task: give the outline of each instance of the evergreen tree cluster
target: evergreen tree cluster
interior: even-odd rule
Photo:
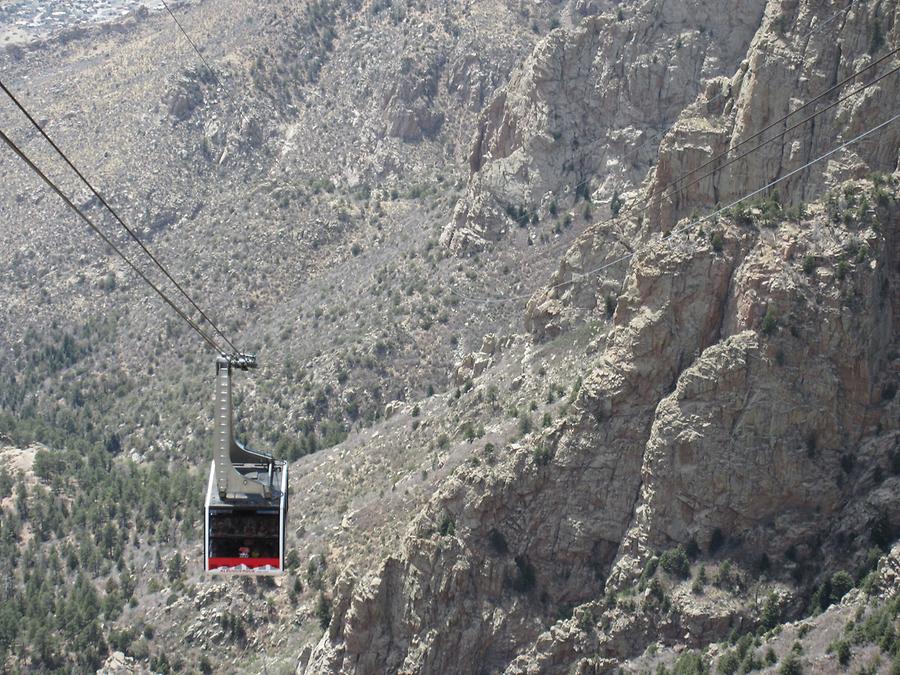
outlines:
[[[116,623],[141,581],[135,575],[145,558],[178,549],[199,538],[204,484],[198,472],[175,471],[161,461],[146,466],[111,456],[103,447],[95,447],[83,455],[73,452],[38,450],[33,464],[37,483],[0,468],[0,498],[7,498],[0,514],[0,672],[14,672],[19,669],[68,672],[94,670],[102,664],[110,649],[128,649],[136,637],[125,626],[117,628]],[[184,573],[185,562],[177,552],[167,570],[169,579]]]

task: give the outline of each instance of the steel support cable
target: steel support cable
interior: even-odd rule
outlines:
[[[220,88],[224,89],[223,85],[200,51],[199,49],[171,9],[166,1],[167,0],[161,0],[162,3],[166,10],[197,55],[201,60],[208,71],[214,79],[216,83]]]
[[[652,192],[647,201],[639,194],[616,215],[592,224],[593,227],[616,222],[619,217],[633,213],[639,202],[645,203],[640,212],[646,211],[653,200],[671,189],[680,181],[726,156],[738,148],[753,140],[822,98],[828,95],[898,52],[899,47],[819,94],[805,104],[776,120],[763,129],[698,167],[672,181],[659,190]],[[828,19],[809,31],[799,36],[799,39],[805,39],[822,30],[840,15],[848,12],[858,0],[851,0],[847,7],[832,14]],[[571,246],[572,242],[561,241],[553,244],[539,253],[529,258],[525,263],[543,258],[568,245]],[[635,156],[651,141],[662,137],[672,129],[674,123],[666,130],[648,136],[630,152]],[[593,175],[576,184],[571,188],[576,191],[591,180]],[[708,106],[722,97],[721,91],[704,103]],[[701,180],[724,168],[724,165],[711,172],[705,173]],[[451,291],[459,297],[477,301],[479,299],[469,296],[462,296]],[[769,49],[761,48],[756,53],[767,53]],[[595,143],[607,139],[596,139]]]
[[[822,30],[839,16],[850,11],[859,0],[850,0],[850,3],[843,9],[837,11],[824,21],[814,28],[801,35],[798,35],[796,39],[801,40],[805,40],[815,34]],[[666,134],[671,129],[671,125],[666,131],[655,134],[643,140],[634,150],[640,150],[650,141]],[[592,178],[589,177],[571,187],[574,191],[589,182]],[[723,97],[723,94],[720,92],[706,102],[707,106]],[[769,52],[769,48],[762,47],[755,52],[759,54],[764,54]],[[605,138],[595,140],[591,145],[595,145],[600,142],[609,139]],[[792,55],[788,55],[788,58],[799,58],[796,56]]]
[[[503,298],[489,297],[478,297],[463,295],[454,290],[452,287],[447,287],[448,292],[464,300],[479,303],[487,303],[496,305],[500,305],[515,300],[530,299],[538,289],[526,295],[508,296]],[[859,0],[851,0],[845,8],[837,11],[824,21],[814,28],[799,36],[798,39],[806,39],[822,30],[839,16],[848,12]],[[559,244],[554,244],[538,254],[529,258],[526,263],[548,255],[556,249],[561,248],[562,242]],[[665,134],[667,132],[660,132],[650,136],[645,139],[636,147],[630,152],[635,154],[643,148],[648,142]],[[870,66],[847,78],[844,82],[851,80],[872,66],[884,60],[883,58],[877,62],[873,62]],[[633,256],[637,252],[632,252],[626,256],[612,261],[609,266],[619,263]],[[571,280],[543,288],[554,289],[572,283]],[[632,203],[625,207],[624,211],[629,212],[633,209],[639,198],[637,196]],[[581,277],[604,270],[605,266],[596,270],[577,274]],[[706,102],[708,105],[722,97],[721,91]],[[601,221],[593,225],[600,225],[615,222],[618,218],[613,218]],[[590,177],[575,185],[573,189],[585,184],[590,181],[592,177]],[[803,108],[800,108],[787,114],[781,121],[783,121]],[[847,145],[861,139],[862,135],[850,141]],[[773,185],[791,176],[789,175],[775,181]],[[760,48],[759,52],[764,53],[769,50]],[[818,158],[809,165],[811,165],[824,158]],[[827,91],[817,96],[819,97],[827,95]],[[751,196],[746,196],[741,199],[746,199]],[[569,242],[570,247],[575,242]],[[843,148],[837,148],[834,152]],[[884,124],[892,122],[893,119]],[[711,217],[717,214],[710,214]],[[835,89],[836,85],[830,89]],[[746,140],[752,140],[752,136],[751,138]],[[809,167],[801,167],[803,169]],[[896,49],[892,54],[896,52]],[[875,129],[869,131],[875,131]],[[792,175],[796,172],[792,172]]]
[[[650,194],[645,204],[637,213],[642,213],[646,211],[655,199],[660,198],[667,192],[678,185],[682,181],[699,171],[727,156],[737,149],[758,138],[803,110],[847,84],[900,51],[900,46],[887,54],[820,93],[796,109],[777,119],[756,133],[708,160],[699,166],[671,181],[660,189]],[[871,82],[867,85],[850,94],[845,96],[822,110],[757,146],[754,150],[758,149],[772,140],[776,139],[812,119],[819,114],[832,108],[836,105],[896,71],[895,69]],[[747,156],[748,152],[711,171],[706,173],[699,179],[685,186],[680,186],[681,190],[694,185],[741,158]],[[641,198],[637,196],[634,201],[623,209],[624,215],[628,215],[634,211],[635,206]],[[597,223],[606,224],[615,220],[618,216]],[[722,95],[718,94],[706,103],[710,104]],[[829,22],[837,16],[833,15]]]
[[[774,122],[756,134],[744,140],[732,148],[681,177],[650,197],[651,201],[646,203],[642,210],[647,209],[654,198],[659,197],[674,186],[679,180],[683,180],[741,146],[757,138],[775,125],[779,124],[789,117],[796,114],[816,101],[832,92],[866,71],[880,63],[898,51],[897,49],[886,55],[822,93],[799,108],[789,113],[781,119]],[[160,0],[165,8],[217,83],[221,87],[221,82],[183,26],[177,18],[165,0]],[[833,13],[827,20],[800,36],[804,39],[822,30],[841,14],[846,14],[858,0],[851,0],[846,7]],[[663,134],[653,134],[632,150],[636,154],[650,141],[661,136]],[[559,247],[554,245],[538,254],[541,258],[548,255]],[[637,196],[634,201],[626,207],[626,214],[631,212],[638,201]],[[593,177],[588,177],[574,186],[576,190],[590,181]],[[504,302],[517,296],[501,299],[482,298],[486,300]],[[722,92],[707,101],[707,105],[721,98]],[[597,223],[598,225],[616,221],[618,216]],[[471,300],[482,300],[474,298],[461,296],[451,289],[452,294]],[[707,174],[699,179],[701,180],[711,174]],[[763,48],[761,52],[769,51]],[[559,248],[563,247],[561,242]],[[782,134],[787,133],[787,129]],[[721,170],[724,166],[717,169]]]
[[[797,39],[807,39],[822,30],[841,14],[846,14],[858,0],[851,0],[847,7],[836,12],[827,19],[812,29],[803,34],[797,36]],[[666,131],[655,134],[645,139],[634,149],[635,152],[641,149],[650,141],[665,135],[671,129],[671,125]],[[576,190],[590,181],[593,177],[589,177],[574,185],[572,189]],[[721,98],[724,94],[720,92],[707,101],[705,105],[709,105]],[[762,47],[755,52],[757,53],[768,53],[770,48]],[[608,138],[604,138],[595,140],[592,144],[596,144]],[[788,55],[787,58],[799,58],[794,55]],[[631,205],[625,208],[631,208]]]
[[[224,88],[221,82],[184,27],[173,12],[165,0],[161,0],[163,5],[206,68],[215,80],[218,86]],[[846,14],[858,0],[851,0],[846,7],[835,12],[827,19],[812,29],[798,37],[805,39],[822,30],[841,14]],[[650,135],[629,152],[635,156],[650,142],[664,136],[666,131]],[[539,253],[536,257],[543,257],[552,253],[565,245],[563,241],[558,244],[553,244]],[[592,175],[573,186],[572,190],[577,190],[592,180]],[[722,92],[707,101],[707,105],[721,98]],[[626,211],[632,209],[637,202],[636,198],[632,203],[627,206]],[[768,49],[762,49],[758,51],[765,53]],[[316,91],[310,92],[321,97]],[[606,139],[598,139],[596,143]],[[232,98],[232,104],[237,106]]]
[[[848,13],[859,0],[850,0],[846,7],[836,11],[829,17],[808,31],[797,36],[797,40],[804,40],[823,30],[836,19],[840,16]],[[447,291],[464,300],[487,303],[499,305],[515,300],[532,298],[533,292],[526,295],[510,296],[503,298],[477,297],[463,295],[448,286]],[[551,245],[546,249],[524,261],[526,263],[542,258],[567,245],[572,246],[574,242],[559,242]],[[636,155],[650,142],[665,135],[671,128],[652,134],[644,139],[635,147],[630,150],[628,154]],[[709,105],[723,97],[724,93],[720,92],[705,102]],[[578,188],[592,180],[592,175],[573,186],[573,190]],[[637,196],[633,202],[622,209],[627,212],[631,211],[639,200]],[[757,53],[766,53],[770,51],[767,47],[758,48]],[[605,139],[599,139],[586,146],[589,148]],[[615,221],[616,217],[605,221],[600,221],[597,225]],[[548,288],[555,288],[572,282],[565,282]],[[795,114],[798,111],[792,111],[788,116]],[[621,262],[617,260],[613,263]]]
[[[774,141],[782,138],[787,134],[806,124],[818,116],[837,106],[890,76],[900,71],[900,64],[891,70],[864,84],[833,102],[775,135],[729,160],[720,166],[685,185],[681,186],[682,190],[692,187],[709,177],[766,146]],[[640,213],[646,212],[652,200],[644,207],[640,211]],[[723,153],[716,159],[720,159],[729,153]]]
[[[678,189],[683,190],[698,184],[704,180],[777,140],[815,118],[899,71],[900,65],[894,68],[857,88],[789,127],[693,180]],[[643,215],[652,207],[655,200],[661,197],[670,189],[702,167],[698,168],[670,182],[663,190],[653,193],[643,201],[643,205],[638,209],[633,208],[641,197],[638,197],[621,213],[591,225],[595,227],[616,222],[619,218],[628,215]],[[764,129],[707,162],[703,166],[707,166],[727,156],[734,149],[743,145],[783,122],[793,115],[834,90],[836,86],[822,93],[796,110],[773,122]],[[519,298],[511,295],[507,298],[478,298],[459,294],[452,290],[449,291],[458,297],[473,301],[489,300],[496,303]],[[881,59],[843,80],[841,85],[845,84],[878,63],[898,52],[899,47]]]
[[[721,214],[737,205],[766,191],[778,184],[804,171],[815,164],[839,152],[888,126],[900,118],[899,112],[887,120],[873,127],[784,175],[714,211],[671,231],[665,239],[669,239]],[[578,279],[591,276],[620,263],[630,259],[637,255],[640,249],[615,259],[593,269],[577,274]],[[573,284],[573,279],[546,287],[547,290],[552,290]],[[529,299],[532,295],[512,296],[501,301]]]
[[[203,55],[199,48],[172,10],[166,0],[160,0],[165,9],[174,21],[178,28],[190,45],[214,80],[218,88],[222,90],[244,122],[246,123],[248,119],[241,111],[236,99],[231,95],[231,90],[225,87],[207,60]],[[278,118],[279,112],[270,106],[264,106]]]
[[[151,281],[141,269],[117,247],[77,205],[34,163],[19,146],[0,129],[0,139],[66,203],[121,259],[148,285],[196,332],[217,352],[224,357],[228,355],[187,315],[155,284]]]
[[[668,183],[645,198],[638,196],[617,215],[595,223],[591,226],[599,226],[616,222],[621,217],[633,214],[644,214],[669,191],[675,188],[675,192],[695,186],[705,179],[724,169],[808,122],[820,115],[900,70],[898,66],[835,101],[752,148],[707,172],[698,178],[685,185],[679,185],[683,180],[726,157],[739,148],[754,140],[853,80],[900,51],[899,47],[819,94],[796,109],[769,124],[761,130]],[[549,254],[558,247],[554,245],[537,255],[541,257]],[[644,205],[639,209],[635,208],[640,200]]]
[[[660,197],[681,181],[732,153],[737,149],[758,138],[787,120],[855,79],[899,52],[899,46],[867,66],[852,74],[814,97],[799,107],[771,123],[759,131],[676,179],[671,182],[656,194],[652,194],[649,198]],[[810,120],[815,116],[832,108],[836,105],[896,71],[897,68],[882,76],[824,108],[801,122],[771,138],[765,144]],[[706,173],[703,178],[707,177],[712,174]],[[716,169],[717,171],[728,164]],[[763,143],[756,148],[762,147]]]
[[[221,82],[214,72],[194,41],[192,40],[184,27],[173,12],[165,0],[161,0],[163,5],[178,27],[199,57],[218,85],[222,87]],[[820,32],[840,15],[848,12],[858,0],[851,0],[846,7],[835,12],[827,19],[815,27],[798,37],[805,39],[816,33]],[[544,257],[565,246],[564,241],[557,244],[553,244],[529,260],[534,260],[539,257]],[[662,137],[665,133],[658,133],[645,138],[632,152],[636,156],[638,152],[652,140]],[[885,56],[852,76],[840,84],[834,86],[829,91],[833,90],[838,87],[857,76],[869,68],[884,60]],[[577,190],[591,180],[594,176],[590,176],[575,185],[572,189]],[[626,213],[630,212],[638,202],[637,196],[634,201],[625,207]],[[707,105],[722,97],[721,92],[707,102]],[[686,177],[708,165],[708,163],[698,168],[681,178],[686,178]],[[616,221],[616,216],[605,221],[596,224],[603,224]],[[743,141],[730,151],[755,138],[752,137]],[[800,109],[793,111],[786,116],[781,121],[803,109],[802,106]],[[673,184],[669,184],[662,191],[668,190]],[[828,92],[823,92],[816,100],[822,96],[826,96]],[[769,50],[761,48],[760,52],[765,52]],[[717,158],[713,158],[710,162],[717,161]],[[772,124],[780,124],[779,120]],[[812,104],[812,100],[805,105]],[[231,103],[235,104],[233,98]],[[571,241],[566,245],[571,245]]]
[[[157,267],[199,313],[202,317],[236,354],[240,351],[224,334],[206,313],[199,306],[187,292],[145,245],[132,228],[127,225],[117,212],[97,190],[69,158],[49,136],[42,127],[1,80],[0,87],[26,117],[42,136],[103,205]]]

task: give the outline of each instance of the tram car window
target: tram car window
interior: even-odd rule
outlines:
[[[279,479],[270,499],[261,497],[240,502],[221,500],[216,490],[214,465],[211,470],[206,506],[206,571],[216,573],[278,574],[284,570],[284,530],[286,511],[287,466],[276,465],[275,478]]]

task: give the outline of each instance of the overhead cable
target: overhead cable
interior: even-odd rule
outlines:
[[[198,46],[190,36],[185,27],[173,12],[166,0],[160,0],[166,11],[174,21],[178,28],[215,82],[217,87],[222,90],[231,103],[242,120],[247,124],[247,118],[241,111],[236,99],[232,95],[231,90],[225,87],[216,73],[202,53]],[[279,112],[270,106],[265,106],[277,116]]]
[[[42,136],[89,189],[98,200],[112,215],[156,266],[200,314],[203,318],[213,329],[231,348],[235,353],[239,353],[238,349],[224,334],[212,320],[194,300],[168,270],[147,247],[133,229],[129,227],[116,211],[60,148],[50,137],[43,128],[4,83],[0,80],[0,87]]]
[[[188,316],[155,284],[151,281],[141,269],[117,247],[77,205],[28,157],[24,151],[0,129],[0,139],[42,179],[105,243],[149,286],[196,332],[217,352],[222,356],[226,356],[225,352]]]
[[[650,210],[655,200],[677,185],[685,178],[729,155],[734,150],[761,136],[767,131],[781,124],[797,113],[846,84],[898,52],[900,48],[896,48],[871,64],[852,74],[796,109],[769,124],[762,130],[745,139],[731,148],[717,155],[700,166],[673,180],[660,190],[652,192],[648,197],[639,196],[627,207],[622,212],[592,224],[595,227],[615,222],[627,215],[643,214]],[[895,66],[890,70],[860,86],[819,110],[755,146],[698,177],[679,188],[683,190],[693,186],[764,147],[856,95],[898,72],[900,66]],[[479,298],[461,295],[452,290],[455,295],[474,301],[489,300],[501,302],[516,299],[517,295],[504,298]],[[640,198],[643,205],[639,208],[634,208]]]
[[[650,199],[658,196],[672,187],[679,181],[702,169],[755,138],[766,131],[852,80],[896,53],[899,49],[893,51],[823,92],[799,108],[780,118],[757,134],[742,141],[728,150],[663,187],[662,192],[651,194]],[[592,224],[596,226],[615,222],[619,216],[633,213],[639,202],[644,204],[642,211],[647,209],[648,202],[644,201],[644,195],[637,195],[631,202],[623,207],[619,214]],[[800,36],[799,39],[806,39],[821,31],[839,16],[848,12],[858,0],[851,0],[845,8],[837,11],[824,21]],[[662,137],[674,128],[674,121],[668,128],[646,137],[630,152],[635,155],[650,142]],[[568,242],[560,241],[542,250],[524,262],[528,262],[543,258],[564,247]],[[592,175],[573,185],[571,189],[577,191],[592,180]],[[704,103],[708,106],[723,97],[725,90],[722,90]],[[762,47],[754,53],[765,53],[769,51],[769,47]],[[604,137],[594,141],[587,147],[608,139]],[[704,178],[716,172],[704,174]],[[797,55],[789,55],[791,59]]]
[[[807,169],[817,163],[839,152],[897,121],[900,117],[900,112],[887,120],[873,127],[784,175],[714,211],[671,231],[665,239],[670,239],[675,235],[686,231],[727,211],[735,206],[768,190],[780,183]],[[582,278],[594,275],[620,263],[635,257],[641,251],[639,249],[590,270],[577,274],[577,277]],[[547,286],[545,290],[551,290],[572,284],[571,280]],[[499,302],[505,302],[512,299],[529,299],[532,294],[509,297]]]

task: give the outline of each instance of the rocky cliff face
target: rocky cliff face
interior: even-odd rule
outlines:
[[[623,167],[629,128],[668,130],[636,201],[648,208],[588,230],[567,254],[548,288],[529,302],[527,322],[538,340],[563,334],[585,319],[603,322],[585,355],[589,372],[568,415],[510,447],[493,467],[460,467],[415,520],[400,551],[367,577],[344,577],[337,585],[334,615],[305,672],[603,672],[639,655],[652,642],[697,647],[763,622],[751,593],[773,593],[786,613],[801,611],[810,588],[837,565],[860,566],[870,542],[891,539],[900,514],[900,478],[892,472],[900,441],[896,392],[898,307],[897,174],[897,167],[898,127],[832,156],[755,201],[690,227],[692,210],[711,210],[779,177],[890,116],[898,101],[896,83],[889,79],[827,112],[809,126],[709,178],[654,201],[669,183],[884,53],[879,42],[896,43],[896,8],[873,3],[840,8],[776,0],[747,5],[725,16],[706,3],[638,3],[617,16],[588,17],[570,29],[553,31],[488,108],[476,133],[469,190],[441,241],[455,251],[502,239],[508,203],[528,204],[559,180],[561,160],[578,154],[554,149],[558,140],[596,138],[607,150],[592,149],[592,175],[626,189],[640,181],[642,165]],[[664,562],[671,586],[654,576],[657,553],[681,546],[700,564],[723,570],[720,589],[699,599],[677,582],[686,572]],[[598,275],[591,270],[635,252]],[[721,34],[734,51],[716,51]]]
[[[721,221],[726,246],[718,253],[707,240],[694,241],[690,253],[662,243],[634,262],[606,346],[583,385],[575,411],[551,430],[515,448],[492,470],[460,470],[418,520],[399,557],[389,559],[375,577],[339,585],[340,600],[328,636],[320,644],[311,669],[443,671],[455,663],[462,671],[501,670],[550,626],[563,608],[582,605],[634,583],[653,552],[692,542],[703,551],[715,551],[725,537],[729,557],[753,568],[763,550],[772,560],[799,549],[800,567],[809,564],[823,541],[858,540],[862,552],[866,528],[884,514],[894,523],[900,515],[897,477],[884,477],[898,444],[897,409],[890,375],[896,368],[896,238],[890,231],[898,211],[893,205],[871,222],[882,231],[825,225],[823,208],[806,223],[827,229],[831,261],[866,246],[868,253],[844,272],[818,267],[807,275],[801,268],[809,242],[801,229],[783,226],[776,232]],[[541,637],[536,653],[556,650],[555,641],[579,640],[596,629],[597,652],[615,660],[638,655],[653,634],[635,628],[620,642],[591,625],[574,636]],[[580,650],[568,647],[564,658],[534,661],[540,673],[553,664],[564,673]],[[438,525],[448,512],[456,525],[454,537],[437,536]],[[668,638],[689,642],[692,625],[687,619]],[[526,659],[509,666],[512,673],[532,662]]]
[[[897,15],[874,3],[838,9],[815,8],[806,3],[770,3],[747,52],[731,76],[709,79],[696,101],[687,106],[665,132],[659,146],[658,161],[649,174],[643,192],[628,196],[618,217],[609,218],[587,231],[566,255],[548,290],[531,298],[525,326],[539,338],[553,336],[564,326],[605,311],[606,299],[615,292],[624,270],[620,265],[603,271],[606,284],[581,276],[616,259],[651,234],[671,230],[679,219],[726,204],[805,165],[811,160],[870,127],[871,120],[883,120],[896,99],[893,74],[865,88],[890,70],[889,64],[874,68],[805,108],[800,108],[887,54],[881,32],[893,30]],[[784,205],[798,205],[845,178],[866,176],[869,171],[892,171],[897,161],[898,129],[893,124],[878,137],[884,141],[860,143],[831,159],[779,181],[776,189]],[[786,121],[773,126],[774,122],[795,111]]]
[[[149,11],[0,53],[3,75],[185,285],[240,347],[259,352],[262,369],[238,384],[242,439],[292,461],[287,575],[272,583],[224,581],[201,574],[200,504],[209,445],[209,364],[194,342],[84,230],[12,160],[0,160],[0,441],[13,447],[10,477],[0,470],[0,556],[5,576],[0,669],[86,669],[107,657],[110,671],[207,668],[214,670],[326,672],[523,673],[703,671],[750,672],[796,657],[825,672],[840,667],[885,669],[897,623],[900,442],[898,397],[898,122],[799,171],[804,164],[891,116],[900,104],[896,73],[844,101],[840,97],[894,68],[898,8],[885,0],[631,0],[510,1],[373,0],[248,3],[242,0],[193,0],[173,5],[223,83],[209,76],[165,13]],[[84,570],[78,588],[95,612],[79,641],[52,646],[43,602],[68,603],[72,568]],[[4,107],[0,120],[99,220],[101,211],[40,148],[21,116]],[[778,119],[869,64],[872,70],[784,122]],[[35,593],[30,571],[47,566],[53,585]],[[118,511],[126,482],[143,500]],[[101,501],[67,492],[80,479]],[[160,502],[154,485],[178,485]],[[729,203],[776,180],[746,203]]]
[[[695,98],[703,80],[734,71],[758,27],[765,2],[742,3],[736,12],[722,13],[718,4],[706,2],[665,3],[654,1],[632,3],[579,20],[569,29],[556,29],[540,44],[481,116],[468,163],[472,172],[465,198],[457,205],[452,222],[444,229],[441,241],[455,251],[476,249],[502,237],[515,224],[508,212],[510,206],[541,217],[589,194],[602,204],[638,184],[655,158],[660,139],[685,106]]]
[[[292,475],[295,499],[288,544],[311,577],[256,589],[275,610],[261,618],[249,596],[230,599],[229,582],[211,581],[201,573],[201,508],[177,511],[185,535],[141,541],[141,519],[116,521],[126,543],[114,573],[140,570],[134,605],[115,619],[109,614],[91,637],[92,654],[65,642],[45,650],[17,617],[0,640],[0,669],[85,669],[110,643],[157,671],[162,657],[197,667],[202,653],[216,669],[253,669],[243,655],[263,652],[294,664],[296,642],[321,634],[314,613],[319,585],[331,585],[308,561],[329,559],[337,570],[394,545],[392,521],[404,516],[456,461],[453,446],[436,459],[431,432],[455,435],[456,420],[410,429],[413,400],[447,387],[449,365],[488,331],[509,332],[519,316],[510,311],[463,317],[448,292],[479,282],[435,246],[466,164],[462,147],[480,110],[560,13],[558,5],[525,8],[509,3],[278,1],[261,6],[236,0],[194,0],[170,5],[217,75],[211,77],[168,14],[159,8],[13,49],[0,46],[3,79],[234,343],[267,354],[259,380],[242,382],[240,409],[251,444],[292,460],[361,433],[363,448],[322,451]],[[210,358],[189,332],[43,187],[11,153],[0,153],[0,392],[0,433],[11,446],[27,447],[37,438],[61,461],[82,456],[84,447],[106,447],[116,468],[163,463],[179,474],[198,477],[208,469]],[[141,255],[10,104],[0,109],[0,125],[36,159],[138,261]],[[25,507],[6,504],[0,556],[7,571],[33,540]],[[405,407],[397,437],[380,427],[376,442],[365,431],[383,418],[387,404]],[[28,593],[22,564],[4,582],[4,610]],[[163,570],[176,553],[185,557],[185,585],[174,585]],[[41,554],[60,556],[68,530],[39,543]],[[233,617],[242,631],[208,629],[216,617]],[[369,529],[352,545],[343,534],[361,522]],[[106,574],[88,570],[102,597],[108,590]],[[414,492],[389,498],[402,477]],[[207,585],[223,592],[202,595],[204,608],[192,601]],[[18,3],[42,14],[47,3]],[[21,521],[22,529],[10,535],[6,523]],[[183,499],[200,497],[199,490],[181,490]],[[145,565],[148,552],[166,563]],[[35,487],[50,489],[47,473]]]

